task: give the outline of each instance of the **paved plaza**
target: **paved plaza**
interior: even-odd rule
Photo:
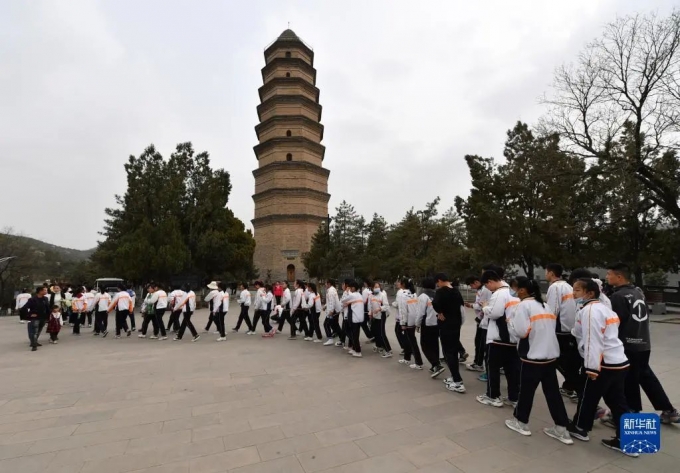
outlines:
[[[612,430],[597,424],[589,442],[566,447],[540,432],[551,421],[540,390],[531,418],[532,437],[523,437],[505,427],[503,421],[512,416],[512,409],[481,406],[474,397],[485,389],[474,373],[464,372],[467,394],[448,393],[440,380],[431,380],[427,372],[416,372],[392,359],[381,359],[366,345],[363,359],[350,358],[344,350],[280,336],[272,339],[230,333],[226,343],[216,343],[214,334],[205,334],[194,344],[187,335],[182,342],[139,340],[135,332],[130,339],[94,338],[87,328],[80,337],[73,337],[66,326],[56,347],[48,344],[43,334],[43,346],[36,354],[29,351],[25,325],[17,323],[17,317],[1,317],[0,322],[0,473],[144,473],[272,473],[319,472],[378,473],[382,472],[473,473],[496,472],[518,473],[583,472],[612,473],[680,472],[680,426],[663,426],[662,453],[631,459],[602,447],[598,440],[612,435]],[[653,365],[675,405],[680,407],[679,325],[653,323]],[[467,323],[463,331],[463,343],[471,351],[475,325]],[[208,313],[200,310],[195,316],[197,328],[203,329]],[[233,325],[235,310],[232,306],[228,327]],[[566,403],[571,416],[576,406]]]

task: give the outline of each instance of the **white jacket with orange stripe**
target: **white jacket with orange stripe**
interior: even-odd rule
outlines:
[[[530,362],[550,362],[559,357],[560,351],[555,329],[557,317],[546,304],[537,301],[533,297],[524,299],[517,305],[509,325],[511,331],[519,338],[518,349],[519,356],[522,360]]]
[[[621,369],[628,366],[628,360],[624,353],[623,344],[618,336],[620,321],[617,314],[598,301],[587,301],[577,315],[575,325],[572,333],[577,341],[579,351],[584,361],[584,366],[587,373],[597,376],[601,369]]]
[[[400,323],[402,326],[415,327],[418,319],[418,299],[414,294],[407,290],[405,290],[398,302],[398,310],[400,317]]]
[[[570,333],[574,326],[576,314],[576,304],[573,295],[573,288],[565,281],[559,280],[552,283],[549,287],[547,293],[547,303],[553,312],[557,317],[558,322],[557,331],[563,333]]]
[[[483,309],[484,317],[488,319],[487,338],[487,343],[493,343],[509,345],[515,345],[519,342],[515,334],[510,332],[508,328],[508,322],[512,317],[514,310],[519,303],[519,299],[510,295],[508,283],[503,282],[501,287],[492,293],[488,303]]]
[[[422,293],[418,298],[418,302],[417,306],[418,310],[418,314],[416,324],[417,327],[421,327],[424,319],[425,325],[429,327],[438,325],[437,313],[434,309],[432,305],[433,296],[426,293]]]

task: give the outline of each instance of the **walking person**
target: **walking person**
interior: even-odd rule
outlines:
[[[304,332],[305,337],[309,337],[309,329],[306,322],[306,316],[303,305],[304,298],[305,284],[300,280],[295,280],[294,287],[295,291],[293,295],[291,306],[292,317],[290,322],[291,326],[291,335],[288,340],[297,340],[296,331],[296,324],[299,320],[300,328],[300,333]]]
[[[573,445],[568,429],[568,416],[560,392],[557,376],[557,368],[560,351],[556,329],[558,318],[543,300],[539,284],[534,280],[521,276],[517,280],[517,295],[521,301],[518,305],[509,324],[509,328],[519,340],[517,349],[521,364],[519,397],[513,418],[505,421],[507,427],[525,436],[531,435],[528,425],[536,390],[541,385],[550,413],[555,425],[543,430],[545,434],[567,445]]]
[[[266,294],[265,284],[261,281],[255,281],[256,292],[253,304],[254,313],[252,326],[252,330],[253,334],[256,333],[256,328],[259,320],[264,317],[264,309],[265,305],[264,301]]]
[[[239,287],[240,294],[238,301],[240,305],[241,309],[238,320],[236,326],[231,330],[237,334],[244,319],[247,327],[248,327],[248,331],[246,334],[250,335],[254,333],[252,325],[250,318],[248,314],[251,304],[251,295],[248,289],[248,285],[246,282],[242,282]]]
[[[317,287],[315,283],[308,283],[309,295],[307,301],[307,306],[309,311],[310,335],[316,335],[316,339],[311,336],[308,338],[316,343],[320,343],[323,341],[320,327],[320,317],[322,309],[321,297],[317,292]]]
[[[60,331],[63,324],[63,321],[61,313],[61,308],[60,304],[52,305],[52,311],[51,311],[47,325],[47,331],[50,335],[49,344],[58,344],[58,335]]]
[[[458,359],[459,363],[464,365],[469,357],[469,355],[463,345],[461,340],[459,340],[457,352],[458,352],[459,357]],[[462,326],[465,322],[466,319],[465,314],[465,304],[461,308],[461,332],[462,330]],[[454,287],[460,292],[460,285],[458,279],[454,278],[455,279],[449,283]]]
[[[181,323],[180,328],[174,341],[180,341],[188,327],[192,335],[192,342],[199,341],[200,337],[191,321],[191,318],[196,308],[196,304],[195,293],[187,283],[184,289],[182,299],[178,301],[176,308],[178,310],[184,315]]]
[[[221,342],[227,340],[226,333],[224,325],[223,300],[224,296],[224,292],[218,283],[217,286],[217,292],[211,300],[211,316],[215,323],[219,336],[215,341]]]
[[[87,305],[86,300],[83,293],[84,292],[82,287],[78,287],[71,301],[73,314],[74,314],[73,318],[74,322],[72,335],[80,336],[80,327],[85,320],[85,315],[88,309]]]
[[[219,314],[219,320],[218,330],[220,334],[220,338],[225,339],[221,341],[226,341],[226,317],[228,313],[229,309],[230,299],[229,291],[228,287],[226,283],[221,282],[217,284],[222,296],[221,305],[221,310]]]
[[[401,280],[399,279],[394,283],[397,290],[393,305],[397,310],[395,321],[395,334],[401,349],[400,355],[404,356],[406,352],[406,348],[408,345],[408,341],[401,327],[401,322],[403,317],[407,317],[406,310],[405,312],[406,304],[401,302],[402,300],[408,292],[406,288],[402,286]],[[404,357],[398,361],[404,364]]]
[[[27,325],[27,330],[31,351],[37,351],[38,347],[42,346],[38,341],[41,332],[51,313],[46,296],[47,292],[47,288],[43,287],[39,287],[36,291],[35,295],[28,300],[22,307],[26,315]]]
[[[88,328],[92,327],[93,320],[93,316],[96,306],[96,294],[93,290],[92,286],[89,285],[85,287],[85,291],[83,294],[87,307],[86,311],[83,315],[81,321],[81,325],[84,325],[86,320]]]
[[[291,337],[293,334],[293,329],[291,317],[291,305],[292,299],[291,292],[286,281],[285,280],[282,284],[283,291],[281,301],[276,305],[281,305],[282,309],[279,319],[277,333],[282,333],[285,322],[288,321],[289,325],[291,325]]]
[[[147,294],[142,304],[141,312],[143,317],[143,320],[140,335],[139,333],[138,338],[146,338],[146,334],[150,322],[151,322],[155,331],[157,331],[157,322],[155,314],[155,303],[154,296],[155,288],[150,284],[147,289]]]
[[[551,310],[557,317],[556,330],[560,351],[558,362],[558,369],[564,378],[564,382],[560,391],[564,396],[576,402],[579,383],[581,361],[575,339],[571,333],[574,326],[576,314],[576,306],[571,285],[562,278],[564,269],[560,264],[551,263],[546,266],[545,275],[550,285],[547,292],[547,303]]]
[[[169,301],[168,301],[171,312],[167,326],[166,331],[169,332],[171,331],[176,334],[179,332],[180,326],[180,318],[181,310],[176,308],[178,307],[180,301],[184,298],[185,294],[180,285],[178,284],[173,287],[173,291],[169,295]]]
[[[405,347],[405,352],[403,358],[398,361],[400,363],[408,365],[411,369],[422,370],[423,361],[416,337],[416,325],[418,317],[418,301],[415,293],[416,291],[412,280],[407,278],[401,278],[400,283],[400,287],[405,288],[406,291],[400,300],[399,307],[399,311],[402,315],[401,320],[401,326],[402,332],[406,340]],[[415,362],[411,363],[412,354]]]
[[[391,346],[387,337],[385,328],[389,312],[389,303],[386,292],[382,288],[381,283],[375,282],[372,289],[372,294],[369,303],[369,315],[371,318],[371,324],[372,334],[375,341],[374,351],[378,352],[383,358],[388,358],[392,356],[391,350]]]
[[[132,300],[128,293],[124,288],[125,287],[121,285],[118,292],[113,297],[107,311],[109,313],[115,310],[116,332],[116,339],[121,339],[121,331],[126,332],[128,338],[131,336],[131,331],[127,324],[127,320],[130,310],[132,310]]]
[[[158,337],[160,341],[167,340],[167,335],[163,318],[168,306],[168,295],[161,285],[154,283],[154,291],[156,320],[156,324],[154,327],[154,332],[151,338]]]
[[[373,343],[375,339],[374,338],[371,327],[371,320],[368,316],[369,304],[369,300],[371,296],[373,288],[373,281],[368,279],[363,282],[362,296],[364,303],[364,321],[362,324],[362,329],[369,343]]]
[[[136,332],[136,328],[135,313],[134,313],[136,305],[136,293],[132,284],[128,284],[126,291],[130,298],[131,302],[131,307],[129,311],[128,315],[130,319],[130,328],[132,332]]]
[[[477,396],[477,401],[483,404],[495,407],[501,407],[505,404],[515,406],[517,402],[519,390],[519,359],[516,348],[518,338],[508,330],[508,320],[512,318],[512,314],[519,303],[519,299],[512,297],[509,291],[509,285],[505,282],[492,270],[487,270],[482,275],[481,282],[493,293],[488,303],[483,307],[484,317],[489,319],[487,334],[487,369],[488,375],[487,390],[485,394]],[[501,399],[500,383],[501,367],[504,371],[507,382],[508,395],[506,400]]]
[[[219,293],[218,283],[216,281],[212,281],[207,287],[210,291],[203,300],[209,303],[209,315],[208,322],[204,330],[205,332],[209,332],[210,328],[214,321],[214,315],[216,312],[213,306],[213,300],[215,296]]]
[[[355,281],[351,281],[348,285],[349,293],[343,304],[348,310],[348,318],[351,318],[351,349],[347,352],[354,357],[358,358],[362,358],[361,345],[359,341],[359,336],[364,317],[364,310],[363,297],[359,292],[359,284]]]
[[[273,293],[273,289],[271,285],[267,284],[264,289],[265,289],[265,295],[262,304],[262,322],[264,330],[263,338],[271,338],[275,336],[276,331],[271,325],[269,320],[275,304],[275,297]]]
[[[273,287],[273,295],[275,298],[276,304],[274,305],[281,305],[281,299],[283,295],[283,288],[282,284],[278,281],[276,281]]]
[[[628,407],[634,412],[642,412],[641,388],[645,393],[655,410],[661,412],[660,418],[662,422],[667,424],[680,422],[680,415],[671,402],[663,387],[649,364],[651,355],[651,342],[649,322],[649,311],[642,291],[630,282],[630,268],[621,262],[610,266],[607,272],[607,282],[614,288],[610,298],[613,311],[618,315],[620,321],[619,332],[619,337],[623,343],[625,355],[630,365],[625,381],[625,394]]]
[[[21,293],[17,295],[15,302],[15,311],[19,314],[20,318],[19,323],[27,323],[22,314],[25,312],[22,310],[26,304],[32,297],[27,288],[23,288]]]
[[[418,314],[416,322],[417,329],[420,331],[420,340],[423,353],[431,365],[430,372],[431,377],[435,378],[445,371],[444,367],[441,365],[439,357],[439,349],[440,343],[437,313],[433,307],[433,302],[435,295],[435,281],[431,278],[425,278],[421,283],[424,292],[418,296]]]
[[[344,338],[341,338],[341,347],[346,350],[350,350],[352,343],[352,320],[349,307],[346,303],[351,294],[350,285],[353,281],[349,279],[345,279],[341,285],[341,288],[343,292],[340,300],[342,307],[342,324],[341,329],[345,336]],[[335,346],[338,346],[337,342]]]
[[[342,306],[335,285],[338,283],[333,279],[328,279],[326,282],[326,304],[325,309],[326,315],[324,323],[324,328],[327,338],[327,339],[323,346],[334,346],[336,343],[342,345],[340,341],[336,342],[335,337],[344,339],[344,334],[339,323],[339,317],[342,310]]]
[[[447,275],[443,273],[437,273],[434,278],[437,289],[432,302],[432,307],[437,314],[437,321],[444,360],[452,376],[444,380],[446,389],[453,392],[465,393],[466,389],[460,374],[458,359],[458,348],[460,340],[460,331],[462,323],[461,316],[461,308],[465,304],[458,288],[452,286]],[[437,378],[439,369],[430,374],[432,378]]]
[[[95,320],[94,333],[97,335],[101,334],[102,338],[105,338],[108,334],[108,308],[111,302],[111,296],[106,292],[105,287],[101,286],[99,289],[99,295],[95,315]]]
[[[589,441],[589,432],[592,428],[599,401],[603,399],[611,411],[616,432],[614,438],[601,440],[604,446],[623,453],[620,440],[620,420],[622,415],[629,412],[624,391],[629,362],[624,353],[624,343],[619,339],[620,321],[616,313],[609,309],[599,301],[600,289],[592,279],[579,279],[573,284],[574,297],[583,301],[583,306],[577,315],[573,333],[577,341],[579,352],[583,358],[584,369],[587,376],[582,393],[578,400],[577,410],[569,427],[570,436],[582,441]],[[626,455],[637,457],[638,453],[626,453]]]

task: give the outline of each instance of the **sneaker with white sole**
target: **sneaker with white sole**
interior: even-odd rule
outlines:
[[[450,382],[452,383],[448,383],[445,385],[447,390],[454,392],[461,393],[465,393],[466,389],[463,383],[461,382]]]
[[[305,337],[304,340],[307,341],[313,341],[313,338],[311,337]]]
[[[590,439],[587,431],[582,429],[578,427],[574,424],[570,422],[570,423],[567,429],[571,437],[573,437],[581,441],[588,442]]]
[[[153,335],[148,338],[152,339],[158,339],[158,336]]]
[[[335,347],[343,347],[343,343],[339,341],[335,342]]]
[[[215,340],[218,342],[226,341],[228,339],[225,337],[219,337],[219,338]]]
[[[440,365],[441,366],[437,366],[432,370],[431,371],[431,378],[434,379],[436,378],[443,373],[444,373],[445,369],[444,367]]]
[[[528,425],[519,421],[514,417],[505,421],[505,424],[508,428],[525,436],[530,436],[531,432],[528,427]]]
[[[329,339],[325,342],[324,342],[323,346],[331,346],[335,344],[334,340],[333,339]]]
[[[385,352],[380,356],[383,358],[389,358],[393,356],[393,355],[391,351],[389,352],[385,351],[387,352]]]
[[[398,363],[406,365],[410,365],[411,363],[411,361],[410,360],[406,360],[402,358],[403,359],[398,360]]]
[[[146,335],[142,334],[140,334],[139,333],[138,338],[146,338]]]
[[[484,372],[485,371],[483,366],[478,365],[474,363],[471,363],[466,365],[466,369],[470,371],[480,372]]]
[[[454,382],[452,377],[449,377],[442,380],[444,384],[450,384]]]
[[[503,401],[504,405],[509,406],[515,408],[517,405],[517,401],[513,401],[509,400],[509,398],[505,396],[502,396],[501,399]]]
[[[323,341],[320,339],[313,339],[313,342],[316,343],[320,343]]]
[[[476,399],[479,403],[490,406],[500,408],[502,408],[504,404],[500,398],[492,398],[486,395],[487,394],[477,395]]]
[[[412,364],[408,366],[411,367],[409,368],[416,370],[423,370],[423,369],[422,365],[419,365],[415,363]]]
[[[555,425],[548,428],[543,429],[544,434],[559,441],[564,444],[569,445],[573,445],[573,441],[566,427],[565,427]]]
[[[246,332],[246,335],[254,335],[257,333],[254,331],[250,331]]]
[[[352,355],[356,353],[353,349],[349,349],[348,352],[348,354]]]
[[[192,342],[195,342],[199,340],[200,338],[200,334],[192,338]]]
[[[624,454],[630,457],[635,458],[639,458],[639,453],[635,452],[632,452],[625,450],[621,447],[621,443],[620,439],[616,438],[612,438],[608,439],[602,439],[601,443],[606,447]]]
[[[167,336],[163,336],[159,338],[159,341],[167,340],[168,338]]]
[[[600,422],[606,426],[612,428],[612,429],[616,429],[616,425],[614,421],[613,416],[610,411],[600,418]]]
[[[361,358],[363,357],[362,353],[359,353],[356,352],[352,353],[352,356],[357,358]]]

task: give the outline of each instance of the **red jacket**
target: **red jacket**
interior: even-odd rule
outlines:
[[[273,295],[277,297],[281,297],[283,294],[283,289],[282,285],[275,284],[273,288]]]

